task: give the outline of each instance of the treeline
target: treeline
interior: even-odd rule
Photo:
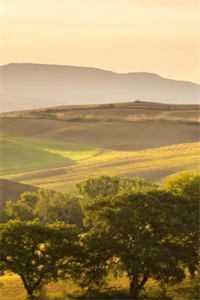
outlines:
[[[98,289],[105,285],[107,277],[111,272],[118,274],[126,274],[129,279],[130,293],[132,299],[138,300],[149,279],[154,279],[161,284],[173,284],[183,281],[186,276],[193,278],[198,277],[199,234],[199,208],[200,176],[192,172],[185,172],[172,177],[161,186],[151,184],[139,178],[124,178],[104,176],[89,179],[77,186],[77,193],[71,194],[63,194],[55,192],[42,190],[36,193],[23,193],[17,202],[8,201],[4,209],[1,213],[0,238],[0,266],[1,276],[8,270],[20,276],[27,294],[28,299],[36,299],[42,287],[52,281],[72,279],[78,283],[87,292]],[[199,299],[195,289],[192,300]]]

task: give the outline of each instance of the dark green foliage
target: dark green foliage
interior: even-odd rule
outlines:
[[[155,189],[144,192],[140,192],[119,195],[110,199],[105,199],[99,200],[89,205],[87,218],[86,220],[89,230],[86,236],[86,240],[87,250],[92,266],[88,275],[93,281],[96,275],[105,276],[106,271],[114,264],[118,263],[120,268],[125,270],[130,280],[130,289],[133,299],[137,299],[149,278],[153,278],[162,282],[173,283],[181,281],[185,277],[184,268],[181,266],[187,257],[191,259],[191,250],[186,248],[182,240],[182,215],[185,209],[179,198],[169,192],[163,190]],[[94,268],[95,272],[91,272]]]
[[[53,226],[46,226],[35,223],[26,223],[19,221],[11,221],[0,226],[0,255],[1,269],[11,271],[19,275],[27,292],[28,298],[33,299],[37,295],[43,285],[51,281],[70,274],[73,272],[74,258],[79,251],[77,230],[73,227],[68,227],[64,225],[57,224]]]
[[[158,300],[171,299],[167,288],[173,284],[181,282],[187,275],[189,270],[192,280],[192,287],[187,289],[187,295],[192,299],[196,300],[199,292],[199,285],[197,280],[199,273],[198,265],[199,255],[199,199],[200,177],[197,173],[183,173],[170,178],[165,184],[163,188],[147,183],[139,178],[124,178],[104,176],[89,179],[78,186],[80,194],[73,195],[41,190],[36,193],[25,193],[14,203],[8,201],[4,214],[4,224],[0,225],[0,271],[12,271],[20,276],[30,298],[37,296],[42,287],[50,281],[71,277],[81,285],[87,293],[86,298],[96,295],[96,299],[100,299],[106,295],[108,300],[119,296],[135,299],[152,299],[145,296],[145,286],[149,279],[155,279],[163,288]],[[129,295],[119,292],[105,290],[107,277],[111,272],[119,276],[125,273],[129,277],[130,289]],[[16,219],[6,223],[5,215],[8,219]],[[76,226],[71,224],[78,225],[79,233]]]
[[[165,183],[166,188],[170,190],[173,194],[179,197],[179,209],[178,214],[181,220],[180,226],[176,228],[176,233],[180,240],[181,239],[184,250],[185,255],[183,260],[185,264],[188,268],[192,276],[197,272],[199,261],[199,222],[200,210],[199,212],[200,204],[200,175],[195,172],[183,172],[176,175],[170,177]]]

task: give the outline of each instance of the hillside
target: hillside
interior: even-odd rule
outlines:
[[[102,105],[74,106],[64,106],[38,110],[23,111],[11,113],[5,113],[0,115],[0,134],[5,140],[1,150],[3,156],[9,147],[14,147],[16,152],[20,145],[24,147],[23,160],[28,156],[37,156],[37,152],[42,150],[51,148],[56,149],[66,149],[66,144],[69,151],[76,151],[76,144],[79,152],[82,148],[82,153],[94,152],[99,148],[117,150],[140,150],[188,142],[195,142],[199,140],[199,120],[200,105],[170,105],[155,103],[136,101],[136,102]],[[43,152],[37,157],[42,157],[41,168],[48,159],[48,164],[55,163],[63,163],[63,159],[58,156],[58,152],[52,151],[47,155]],[[38,148],[34,151],[34,144],[40,143],[42,139],[42,149]],[[15,137],[12,141],[7,138],[10,136]],[[69,158],[68,163],[72,163]]]
[[[199,158],[199,151],[200,143],[191,143],[187,144],[181,144],[157,148],[138,151],[121,151],[105,150],[101,149],[98,154],[88,156],[87,159],[74,159],[74,165],[68,165],[67,162],[61,167],[53,168],[39,169],[35,171],[24,172],[6,176],[13,180],[53,190],[64,191],[68,191],[74,188],[76,184],[92,176],[108,175],[115,176],[140,176],[145,178],[152,182],[158,182],[162,180],[167,176],[180,171],[187,170],[199,170],[200,161]],[[77,155],[78,153],[78,144],[77,146]]]
[[[11,64],[0,66],[0,94],[1,112],[28,109],[35,109],[59,105],[88,104],[94,104],[127,101],[132,101],[138,99],[150,101],[169,103],[196,104],[200,99],[200,86],[191,82],[177,81],[164,78],[156,74],[146,73],[126,73],[122,74],[94,68],[67,66],[30,64],[26,64]]]
[[[16,111],[14,112],[1,113],[0,118],[12,118],[41,119],[57,120],[75,122],[98,122],[96,121],[105,122],[103,121],[110,122],[123,121],[130,122],[145,121],[149,120],[153,121],[160,120],[190,122],[200,122],[200,104],[192,105],[193,104],[187,105],[167,104],[161,103],[140,101],[138,100],[122,103],[118,103],[94,105],[84,105],[64,106],[60,106],[41,109]]]
[[[33,192],[37,190],[37,188],[32,186],[23,184],[8,180],[2,179],[0,179],[0,209],[2,209],[4,204],[7,200],[16,200],[19,196],[21,193],[31,191],[29,192]]]
[[[141,102],[136,102],[102,105],[76,106],[65,106],[40,110],[23,111],[14,113],[1,114],[0,123],[0,140],[1,144],[0,151],[0,177],[31,185],[64,191],[73,188],[76,183],[90,176],[104,174],[130,176],[143,176],[151,181],[160,181],[166,176],[181,170],[192,169],[198,169],[199,149],[199,105],[171,105]]]

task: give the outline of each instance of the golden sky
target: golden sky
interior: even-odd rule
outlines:
[[[142,71],[158,73],[164,76],[178,79],[191,80],[200,83],[200,0],[0,0],[0,64],[5,64],[11,62],[33,62],[55,64],[94,66],[120,72]]]

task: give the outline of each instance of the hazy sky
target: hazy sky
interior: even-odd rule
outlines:
[[[55,64],[78,65],[92,66],[109,69],[120,72],[137,71],[155,72],[168,77],[195,81],[200,83],[200,0],[0,0],[0,64],[5,64],[11,62],[34,62]]]

